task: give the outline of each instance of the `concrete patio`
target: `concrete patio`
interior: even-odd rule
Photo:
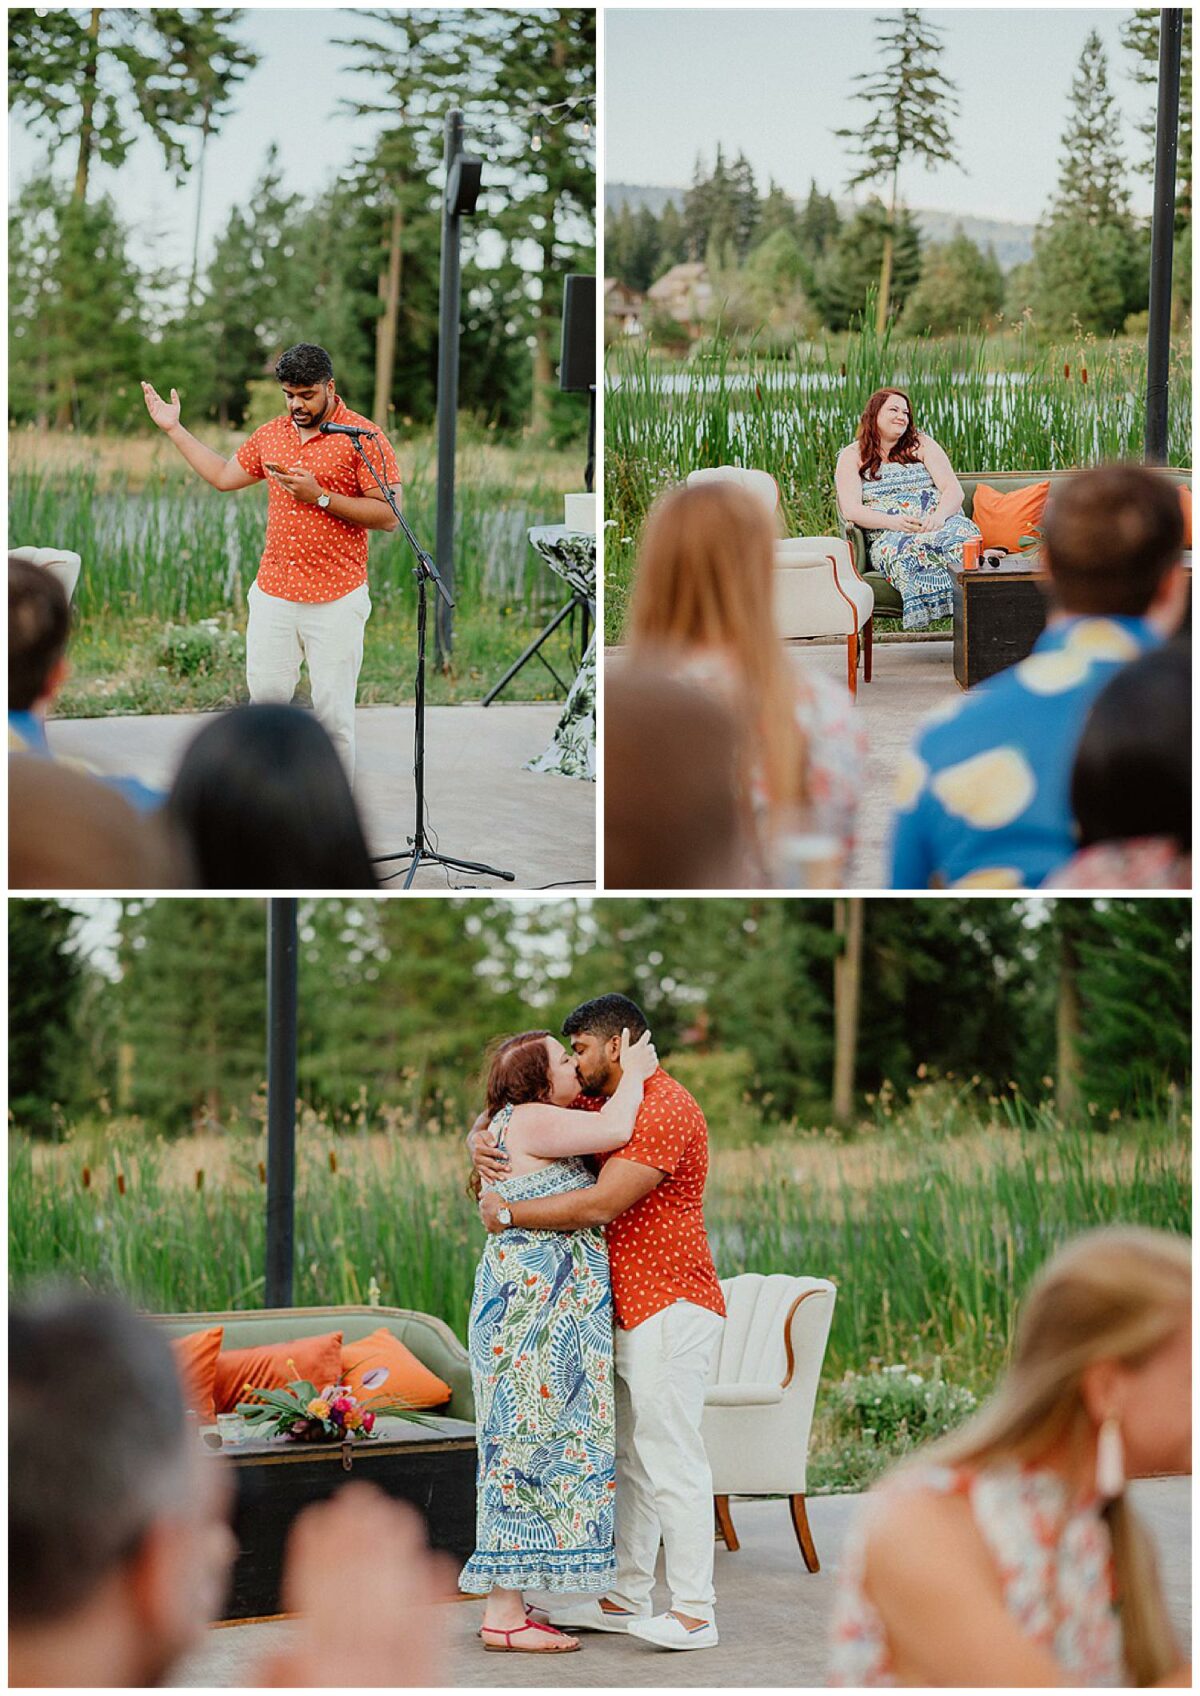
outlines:
[[[856,710],[866,726],[868,751],[859,804],[857,845],[848,881],[853,888],[888,888],[888,848],[892,792],[899,759],[926,713],[963,695],[953,675],[951,637],[945,640],[875,641],[872,683],[864,684],[860,670]],[[847,671],[845,643],[806,642],[789,644],[788,651],[796,669],[819,669],[845,687]]]
[[[702,1687],[819,1687],[826,1683],[828,1622],[837,1563],[857,1496],[832,1496],[810,1500],[810,1521],[823,1570],[809,1575],[802,1565],[784,1502],[734,1502],[734,1518],[743,1548],[734,1555],[718,1547],[716,1577],[721,1642],[717,1649],[696,1654],[671,1654],[616,1635],[583,1634],[583,1648],[565,1664],[559,1657],[504,1657],[483,1652],[475,1635],[481,1615],[480,1603],[446,1605],[446,1666],[442,1687]],[[1191,1636],[1191,1490],[1188,1478],[1134,1485],[1134,1501],[1155,1539],[1172,1617],[1187,1655]],[[176,1671],[173,1687],[232,1687],[253,1681],[255,1664],[292,1628],[285,1622],[214,1628],[203,1648]]]
[[[497,703],[486,709],[476,705],[432,707],[427,710],[426,784],[427,818],[436,835],[432,844],[461,859],[481,861],[516,873],[515,885],[466,873],[421,869],[413,891],[444,890],[448,887],[528,890],[556,883],[585,889],[595,881],[596,785],[581,780],[524,771],[524,763],[547,748],[562,710],[561,703]],[[356,794],[373,854],[402,850],[414,825],[413,750],[414,714],[411,706],[359,708],[356,714],[357,764]],[[207,720],[207,715],[185,714],[54,721],[47,728],[54,752],[81,759],[103,774],[137,776],[152,786],[167,788],[188,742]],[[399,878],[385,887],[399,889]]]

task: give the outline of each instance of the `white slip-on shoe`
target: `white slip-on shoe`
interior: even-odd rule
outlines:
[[[586,1598],[549,1606],[548,1611],[550,1623],[573,1630],[587,1630],[623,1633],[628,1631],[637,1616],[626,1612],[611,1614],[602,1609],[598,1600]]]
[[[702,1649],[717,1646],[719,1638],[715,1623],[707,1622],[695,1627],[688,1627],[671,1612],[646,1619],[633,1619],[626,1628],[629,1634],[658,1647],[674,1650]]]

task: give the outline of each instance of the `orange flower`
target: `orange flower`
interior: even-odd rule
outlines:
[[[551,1393],[548,1387],[543,1384],[540,1388],[540,1393],[543,1398],[550,1398]]]

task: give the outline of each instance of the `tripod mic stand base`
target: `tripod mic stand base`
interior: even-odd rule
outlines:
[[[375,857],[372,864],[382,864],[397,860],[410,862],[403,886],[404,890],[410,888],[418,870],[423,863],[439,865],[448,869],[477,873],[515,883],[515,874],[484,863],[468,861],[443,854],[426,846],[423,840],[419,842],[409,837],[409,850]],[[401,869],[394,873],[386,875],[388,879],[401,876]]]

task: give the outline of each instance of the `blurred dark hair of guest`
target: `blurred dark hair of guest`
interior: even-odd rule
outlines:
[[[1179,639],[1128,664],[1108,683],[1091,708],[1077,754],[1072,777],[1072,804],[1083,848],[1096,843],[1140,837],[1167,837],[1189,852],[1192,840],[1191,686],[1191,641]]]
[[[326,730],[308,710],[286,705],[247,705],[224,714],[200,731],[187,749],[169,795],[166,813],[189,846],[199,888],[370,889],[377,883],[358,813],[344,768]]]

